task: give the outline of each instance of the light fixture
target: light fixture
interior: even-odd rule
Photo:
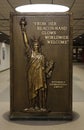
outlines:
[[[4,41],[2,44],[2,48],[5,48],[6,47]]]
[[[30,5],[26,5],[20,6],[15,8],[16,11],[21,13],[34,12],[65,12],[69,10],[69,7],[61,5],[51,4],[28,4]]]

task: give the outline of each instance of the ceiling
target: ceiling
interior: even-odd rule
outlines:
[[[52,4],[50,3],[54,4],[58,4],[65,5],[71,8],[70,9],[70,10],[73,14],[73,38],[75,38],[80,35],[83,34],[84,34],[84,0],[0,0],[0,32],[3,32],[10,36],[10,12],[15,12],[15,7],[16,7],[20,5],[27,4],[34,4],[41,3]]]

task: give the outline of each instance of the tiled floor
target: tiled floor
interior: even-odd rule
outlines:
[[[80,130],[84,130],[84,64],[74,64],[73,67],[73,106],[74,116],[73,121],[23,121],[25,120],[17,121],[10,121],[9,118],[10,103],[9,104],[10,100],[9,93],[10,90],[9,85],[10,87],[9,80],[10,76],[9,75],[9,70],[5,71],[0,73],[0,130],[44,130],[42,129],[47,130],[75,130],[73,129]]]

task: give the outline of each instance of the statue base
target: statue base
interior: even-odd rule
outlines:
[[[61,113],[53,112],[46,112],[48,111],[44,112],[37,112],[33,111],[35,112],[14,112],[16,113],[13,112],[10,116],[10,120],[24,120],[22,119],[27,120],[72,120],[73,119],[73,115],[71,111],[71,113],[66,112],[68,113],[63,113],[59,112]]]

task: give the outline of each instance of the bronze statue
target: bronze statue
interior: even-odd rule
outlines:
[[[30,43],[32,44],[32,48],[29,42],[29,41],[26,31],[26,27],[27,23],[24,17],[20,20],[20,24],[23,37],[25,47],[26,55],[28,61],[28,65],[26,69],[27,75],[27,80],[28,86],[27,84],[28,89],[29,101],[29,108],[26,108],[25,110],[26,112],[30,111],[34,112],[32,111],[38,111],[43,112],[47,110],[46,105],[47,95],[46,97],[47,93],[47,86],[46,79],[50,77],[52,72],[52,69],[51,69],[53,66],[53,61],[47,62],[47,63],[46,65],[44,54],[43,56],[39,50],[40,48],[40,44],[37,39],[34,39],[33,43]],[[47,69],[46,67],[47,65]]]

